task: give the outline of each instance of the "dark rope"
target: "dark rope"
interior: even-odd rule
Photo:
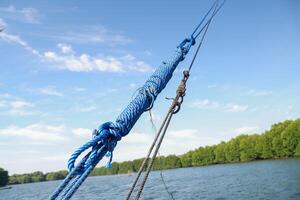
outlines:
[[[145,168],[147,163],[148,165],[144,177],[136,193],[135,200],[139,199],[155,160],[157,156],[158,152],[168,128],[173,115],[179,112],[181,105],[183,101],[183,97],[185,96],[186,87],[186,83],[189,77],[189,74],[191,70],[195,60],[198,54],[213,18],[217,14],[224,4],[226,0],[224,0],[219,7],[219,0],[216,0],[215,2],[208,12],[204,17],[204,18],[200,23],[195,30],[192,35],[199,29],[201,25],[213,8],[214,10],[212,15],[205,24],[196,35],[194,38],[197,38],[203,31],[203,34],[199,43],[196,51],[189,67],[188,70],[183,72],[184,76],[180,83],[178,87],[176,96],[173,100],[172,104],[169,109],[168,113],[166,115],[160,128],[157,133],[153,142],[143,162],[133,183],[127,196],[126,200],[129,200],[132,193],[140,177],[142,172]],[[155,145],[156,145],[154,152],[150,161],[150,163],[148,163],[150,156]],[[167,191],[168,191],[168,188],[161,173],[162,180]],[[173,200],[174,198],[172,194],[168,192]]]
[[[223,0],[221,4],[219,6],[219,0],[217,0],[215,5],[212,7],[216,7],[215,8],[211,16],[200,30],[196,35],[194,38],[196,39],[202,32],[210,22],[215,16],[223,6],[225,4],[226,0]]]
[[[148,161],[152,150],[157,141],[158,137],[159,137],[158,143],[153,154],[150,162],[148,165],[146,172],[138,190],[135,197],[135,200],[139,199],[153,165],[154,162],[167,130],[173,115],[179,112],[182,101],[183,103],[183,98],[185,94],[185,90],[186,83],[189,77],[189,73],[192,67],[201,47],[203,43],[203,42],[213,18],[224,4],[225,2],[224,0],[223,2],[219,7],[218,2],[214,4],[214,10],[212,15],[196,36],[197,38],[204,29],[204,31],[200,41],[196,51],[189,67],[187,71],[184,71],[184,77],[181,82],[177,90],[177,94],[175,98],[174,98],[171,106],[164,120],[163,124],[162,124],[150,149],[147,156],[144,161],[139,171],[143,171],[145,167],[147,162],[145,161]],[[141,174],[139,173],[135,180],[129,193],[127,197],[127,199],[129,199],[131,194],[134,189],[139,178]],[[161,176],[166,189],[167,189],[168,192],[168,189],[162,176]],[[173,194],[169,193],[172,198],[174,199]]]
[[[170,199],[175,200],[174,196],[173,196],[172,192],[170,192],[163,175],[162,162],[162,160],[160,152],[158,152],[159,165],[159,169],[158,169],[160,172],[160,177],[164,187],[170,198]],[[157,128],[154,122],[151,110],[149,110],[150,120],[150,122],[152,126],[152,128],[155,132],[155,133],[157,132]]]
[[[211,7],[205,15],[200,22],[191,35],[192,37],[196,32],[199,28],[200,28],[202,24],[205,20],[206,18],[212,10],[216,5],[217,4],[219,0],[215,0],[215,1]]]
[[[184,71],[184,76],[180,83],[178,87],[176,96],[173,101],[165,118],[166,122],[159,128],[162,132],[155,149],[150,162],[147,168],[146,172],[138,190],[135,197],[135,200],[139,199],[148,177],[151,170],[156,157],[165,135],[168,128],[173,115],[179,112],[182,101],[183,103],[183,98],[185,95],[186,88],[185,90],[186,82],[189,78],[189,74],[188,71]]]
[[[164,124],[166,123],[167,119],[168,118],[165,118],[162,124],[162,125],[156,135],[148,151],[147,155],[143,161],[138,172],[134,181],[127,195],[126,200],[129,200],[132,193],[139,179],[141,174],[146,166],[147,162],[149,159],[152,151],[159,137]]]
[[[205,27],[205,30],[202,36],[198,46],[197,47],[196,51],[193,57],[189,67],[188,70],[189,71],[191,71],[191,69],[197,56],[200,49],[203,43],[205,37],[207,33],[209,27],[211,23],[213,18],[210,18],[209,20],[202,29],[204,30]],[[218,7],[215,7],[213,14],[213,15],[217,13],[215,12],[218,12],[219,9],[217,9]],[[223,5],[222,3],[221,7]],[[218,6],[218,4],[216,5]]]

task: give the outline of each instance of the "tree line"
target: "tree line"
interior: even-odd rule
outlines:
[[[0,168],[0,187],[6,186],[8,182],[9,177],[8,179],[8,171],[6,171],[2,168]]]
[[[240,135],[226,142],[223,141],[216,145],[201,147],[178,156],[177,155],[161,156],[156,159],[153,166],[153,170],[173,169],[175,168],[201,166],[215,164],[219,164],[250,161],[268,159],[286,158],[300,156],[300,119],[295,120],[288,120],[272,125],[270,130],[268,130],[261,134]],[[67,175],[67,171],[60,171],[47,173],[37,172],[27,174],[13,175],[9,177],[9,184],[15,184],[35,182],[57,180],[63,179]],[[118,162],[114,162],[111,169],[103,167],[95,168],[90,176],[122,174],[137,172],[144,158],[141,158],[130,161]]]

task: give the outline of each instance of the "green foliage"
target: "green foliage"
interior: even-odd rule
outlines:
[[[47,173],[45,176],[46,176],[46,180],[48,181],[59,180],[63,179],[67,176],[68,172],[66,170],[62,170],[60,171]]]
[[[295,152],[295,156],[300,156],[300,142],[299,142],[296,148]]]
[[[180,155],[181,164],[182,162],[182,167],[191,167],[192,165],[192,159],[193,151],[190,151],[186,153],[181,156]]]
[[[179,168],[182,167],[182,166],[180,158],[175,155],[170,155],[164,158],[164,162],[163,165],[164,163],[163,167],[162,165],[163,169]]]
[[[226,143],[224,142],[222,142],[216,146],[214,152],[215,157],[214,162],[215,163],[219,164],[224,163],[226,162],[226,158],[225,151]]]
[[[239,141],[240,139],[238,138],[242,136],[239,136],[239,137],[232,139],[228,142],[226,144],[225,149],[225,153],[226,161],[229,162],[238,162],[240,160],[240,156]]]
[[[257,138],[256,150],[258,154],[258,157],[262,159],[268,159],[273,157],[272,144],[272,137],[266,132]]]
[[[134,171],[133,162],[131,161],[127,161],[123,162],[119,164],[119,168],[118,172],[119,174],[130,173]]]
[[[272,140],[272,145],[273,157],[278,158],[287,157],[286,152],[286,151],[284,148],[282,136],[283,131],[293,122],[290,120],[286,120],[286,121],[272,125],[271,129],[267,134],[271,136]]]
[[[39,171],[31,173],[21,174],[16,174],[9,177],[9,184],[19,184],[36,182],[49,181],[55,180],[59,180],[63,179],[67,176],[68,172],[64,170],[61,171],[53,172],[52,172],[44,174],[44,173]]]
[[[215,159],[214,152],[215,146],[209,147],[211,146],[207,146],[205,147],[201,147],[195,150],[192,155],[192,165],[195,166],[199,166],[208,165],[213,163]]]
[[[137,159],[133,160],[133,167],[135,172],[137,172],[140,168],[140,167],[142,164],[144,160],[144,158],[139,158],[141,159]]]
[[[179,156],[173,155],[157,157],[153,164],[152,169],[157,170],[186,167],[201,166],[213,164],[237,162],[242,161],[249,161],[263,159],[280,158],[285,157],[300,156],[300,119],[293,121],[289,120],[272,125],[271,129],[260,135],[256,134],[250,135],[240,135],[226,142],[222,142],[216,145],[203,147],[200,147],[194,150]],[[126,161],[118,163],[114,162],[111,169],[100,167],[96,168],[92,171],[91,176],[108,175],[129,173],[138,171],[144,159],[143,157],[132,161]],[[47,181],[63,179],[67,176],[67,171],[59,171],[44,174],[41,172],[36,172],[29,174],[13,175],[9,177],[9,184],[29,183],[30,182]],[[0,168],[0,186],[7,184],[7,172]]]
[[[0,187],[6,186],[8,183],[8,171],[6,171],[2,168],[0,168]]]
[[[285,156],[289,157],[294,155],[295,153],[296,148],[300,141],[300,119],[299,119],[290,123],[287,127],[282,133],[281,135],[282,137],[283,146],[285,154]]]
[[[258,135],[246,135],[242,137],[240,137],[240,143],[239,141],[240,147],[239,145],[240,151],[240,160],[243,161],[249,161],[256,160],[258,157],[257,149],[256,147],[258,140]]]
[[[100,168],[96,168],[91,172],[90,176],[99,176],[108,175],[108,169],[104,167],[98,167]]]

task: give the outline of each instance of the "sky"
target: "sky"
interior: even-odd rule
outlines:
[[[159,64],[170,57],[178,44],[189,35],[213,2],[209,0],[195,1],[191,0],[185,1],[78,1],[13,1],[1,0],[0,5],[0,27],[4,28],[0,35],[0,166],[8,170],[10,174],[38,171],[46,172],[66,169],[67,159],[74,150],[91,138],[93,129],[105,122],[114,120],[132,99],[136,91]],[[273,123],[300,117],[300,81],[299,77],[300,67],[300,2],[296,0],[258,0],[248,1],[228,0],[213,22],[191,73],[191,77],[187,85],[187,93],[180,112],[174,117],[160,151],[161,155],[175,154],[179,155],[201,146],[216,144],[241,134],[261,133],[270,128]],[[114,152],[114,161],[123,161],[144,157],[155,134],[150,122],[149,113],[144,113],[129,134],[119,142]],[[183,69],[187,67],[195,50],[194,47],[184,61],[180,63],[171,81],[154,103],[153,113],[154,122],[158,127],[170,104],[164,97],[173,97]],[[98,166],[107,164],[105,158]]]

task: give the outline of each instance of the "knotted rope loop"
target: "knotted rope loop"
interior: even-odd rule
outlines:
[[[110,160],[108,164],[109,166],[112,159],[112,152],[114,149],[118,141],[121,140],[121,136],[118,130],[114,125],[114,123],[110,122],[106,122],[100,126],[98,130],[94,130],[92,134],[93,135],[91,140],[86,143],[74,152],[71,156],[68,162],[68,168],[70,172],[74,169],[76,159],[85,151],[90,148],[92,148],[87,157],[84,157],[84,162],[80,162],[82,166],[78,167],[78,173],[83,173],[87,168],[91,166],[95,166],[98,162],[98,158],[99,152],[102,146],[105,146],[107,150],[110,154]]]

